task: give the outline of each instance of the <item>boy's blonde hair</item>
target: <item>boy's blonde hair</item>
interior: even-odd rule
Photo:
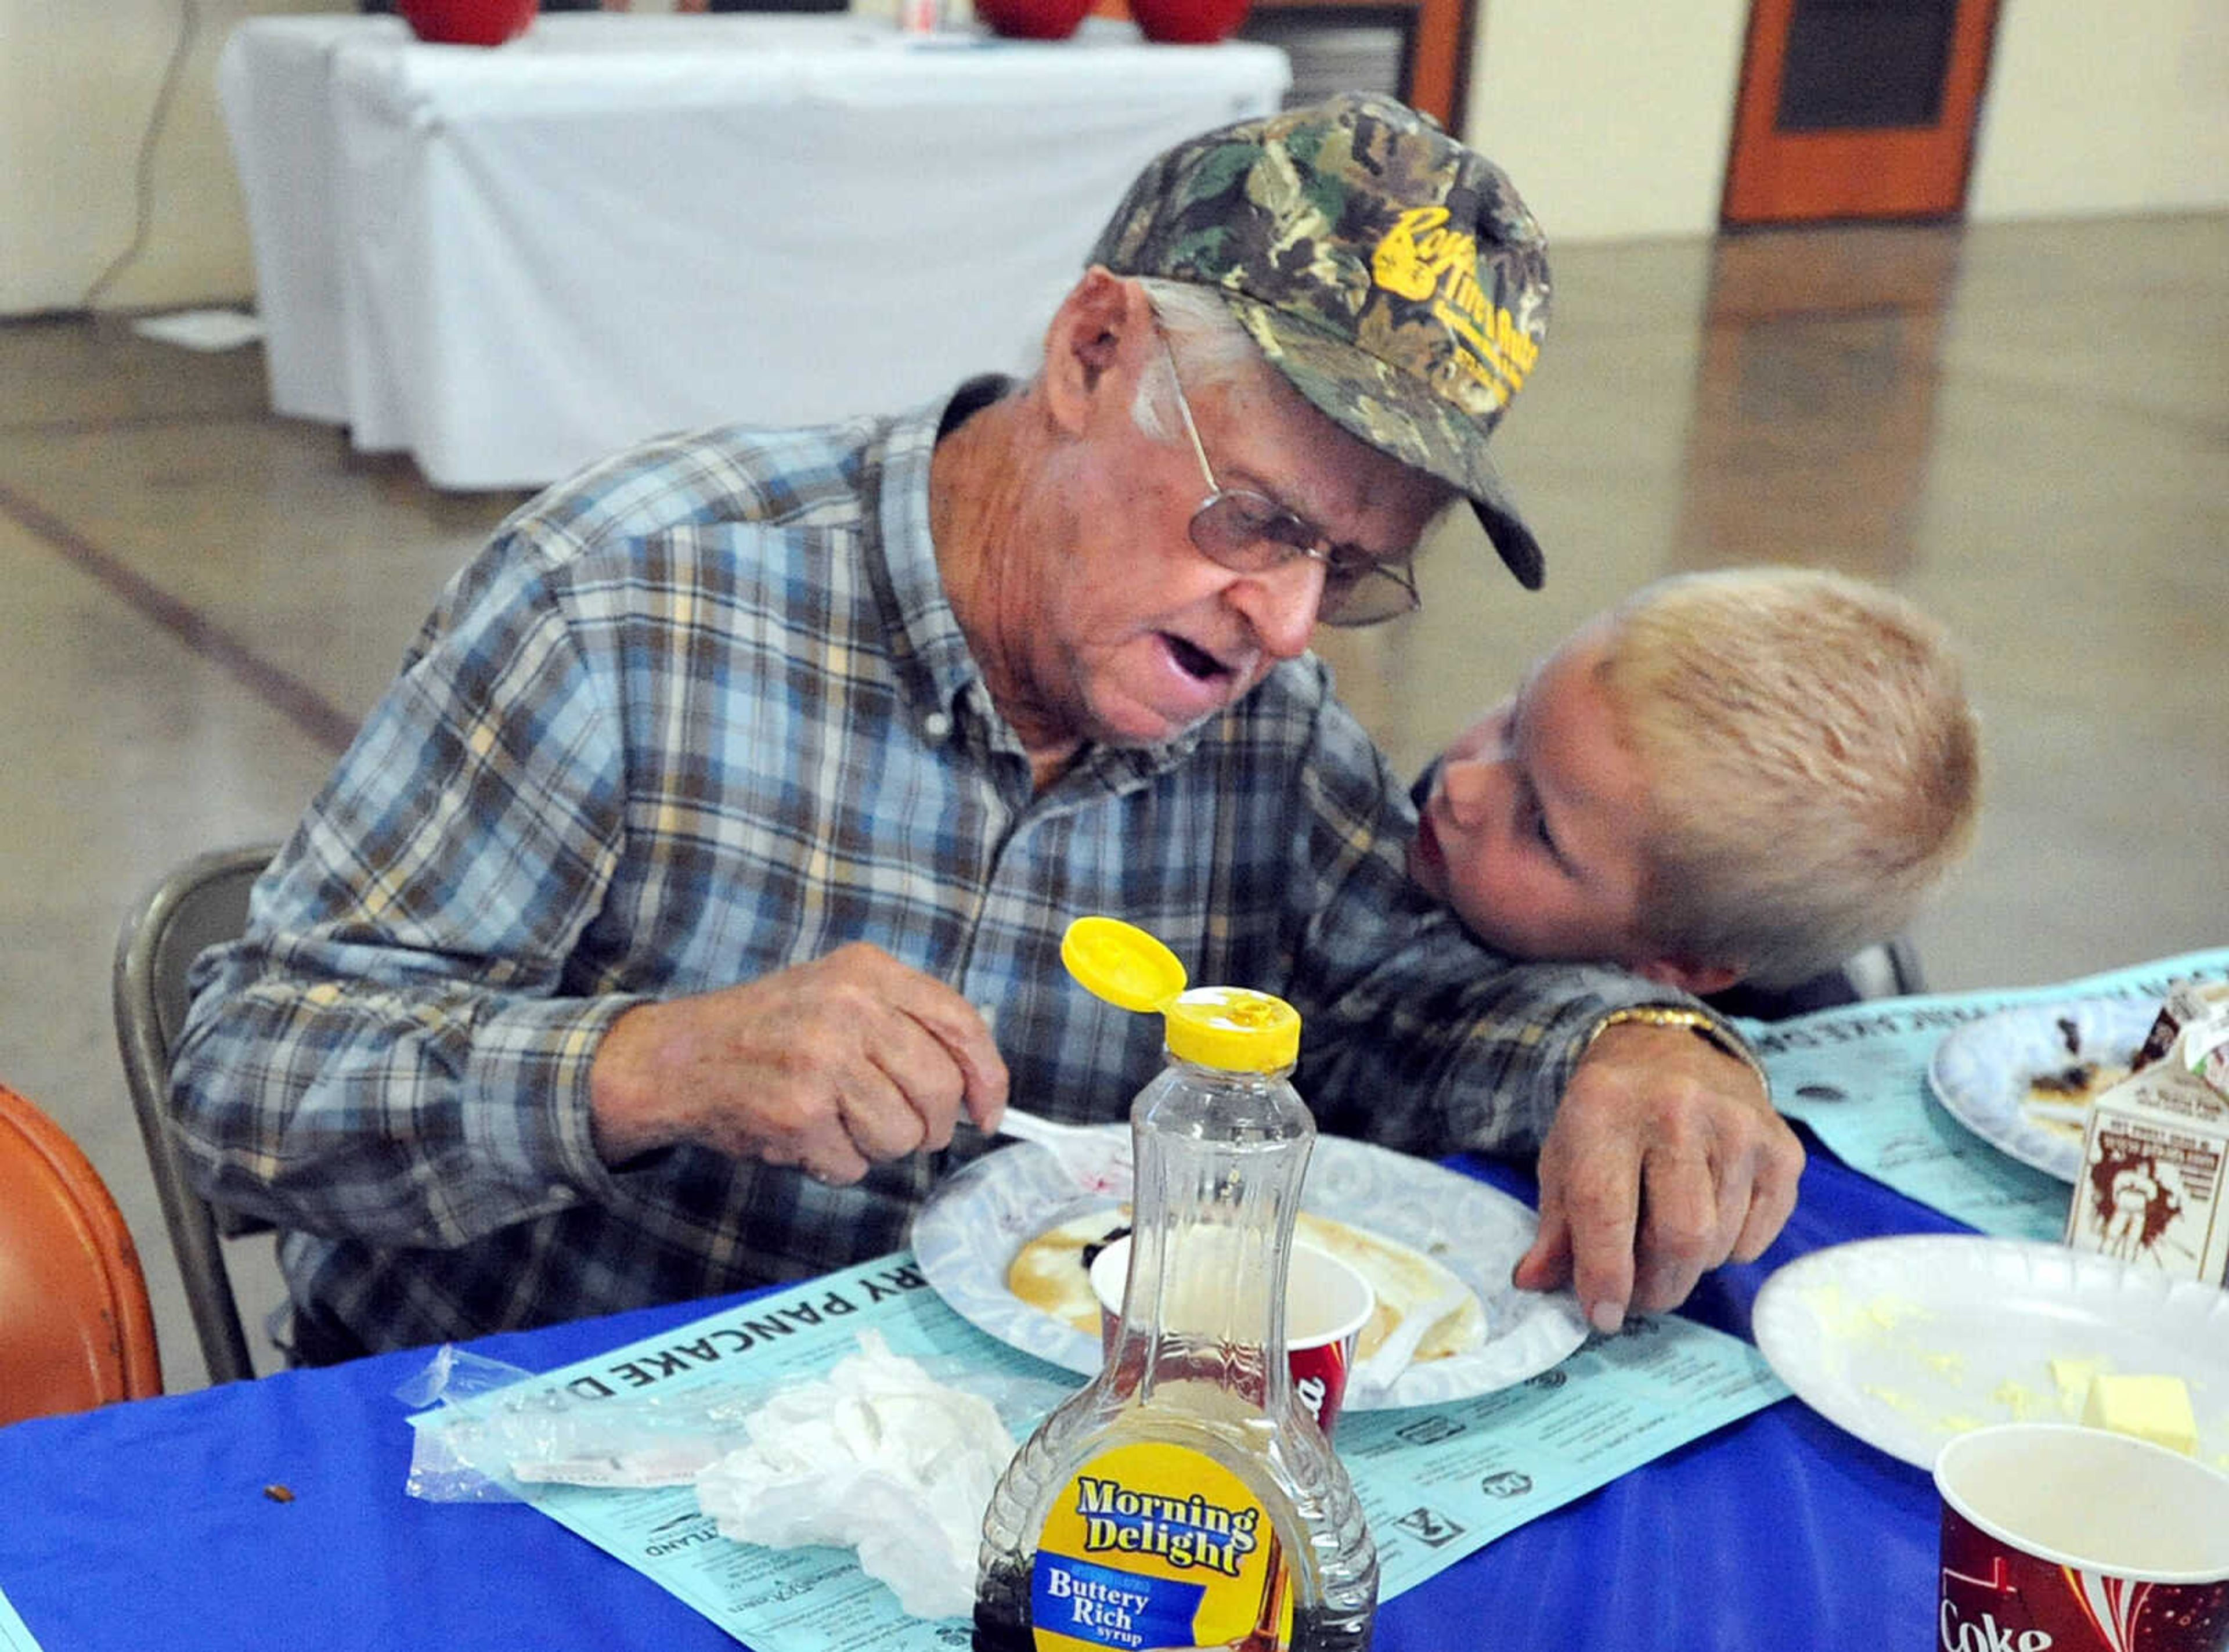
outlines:
[[[1600,674],[1651,796],[1641,905],[1643,929],[1661,952],[1695,961],[1738,963],[1744,979],[1764,988],[1790,986],[1898,933],[1970,842],[1980,799],[1979,733],[1945,630],[1908,601],[1885,588],[1831,573],[1789,568],[1749,568],[1673,576],[1644,587],[1615,608]]]

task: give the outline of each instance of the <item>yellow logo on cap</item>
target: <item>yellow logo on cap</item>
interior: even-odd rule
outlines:
[[[1372,253],[1372,273],[1377,285],[1412,301],[1432,300],[1433,312],[1467,348],[1457,358],[1503,404],[1518,391],[1537,359],[1538,344],[1519,327],[1511,313],[1493,302],[1477,280],[1478,247],[1470,233],[1448,228],[1449,214],[1443,206],[1425,206],[1405,210]]]

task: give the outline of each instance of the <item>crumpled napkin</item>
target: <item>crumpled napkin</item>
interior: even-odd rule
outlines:
[[[774,1547],[826,1545],[854,1548],[864,1572],[890,1586],[908,1614],[926,1618],[963,1617],[972,1612],[983,1514],[1016,1445],[990,1401],[935,1382],[915,1361],[893,1354],[877,1332],[858,1336],[859,1352],[839,1361],[825,1377],[776,1391],[747,1418],[748,1443],[697,1473],[695,1485],[701,1507],[731,1540]]]

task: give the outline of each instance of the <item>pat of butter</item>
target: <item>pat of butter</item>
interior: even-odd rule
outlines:
[[[2119,1375],[2102,1372],[2092,1379],[2081,1419],[2084,1424],[2142,1437],[2188,1456],[2196,1454],[2197,1427],[2187,1385],[2181,1378],[2170,1375]]]
[[[2060,1411],[2069,1419],[2079,1418],[2094,1379],[2105,1370],[2106,1361],[2092,1358],[2054,1357],[2048,1361],[2051,1378],[2058,1393]]]

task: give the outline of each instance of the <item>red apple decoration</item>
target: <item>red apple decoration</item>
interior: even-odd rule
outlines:
[[[1000,35],[1016,38],[1049,41],[1066,39],[1076,32],[1093,0],[973,0],[974,15]]]
[[[1129,0],[1129,10],[1141,33],[1151,42],[1174,44],[1212,44],[1226,39],[1242,24],[1249,10],[1249,0]]]
[[[537,16],[539,0],[399,0],[399,10],[418,38],[427,42],[498,46],[525,31]]]

